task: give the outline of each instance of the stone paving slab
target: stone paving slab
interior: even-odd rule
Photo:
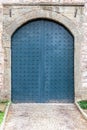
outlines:
[[[84,111],[87,115],[87,110],[85,110]]]
[[[12,104],[9,111],[6,122],[4,130],[87,130],[87,122],[82,116],[74,104]]]
[[[6,108],[6,104],[2,103],[0,103],[0,111],[3,112],[4,112]]]

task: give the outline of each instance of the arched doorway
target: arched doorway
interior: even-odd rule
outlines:
[[[12,39],[12,49],[11,47],[12,55],[12,84],[12,101],[15,102],[34,102],[38,103],[49,102],[74,102],[74,40],[72,34],[63,26],[62,25],[50,20],[42,19],[36,19],[38,20],[33,20],[27,23],[21,27],[13,34]]]

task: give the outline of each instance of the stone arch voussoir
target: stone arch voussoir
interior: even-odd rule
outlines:
[[[31,20],[39,18],[44,18],[53,20],[62,24],[67,28],[68,28],[68,29],[74,36],[75,38],[79,32],[80,35],[80,31],[77,26],[72,20],[61,14],[56,12],[47,10],[43,10],[37,9],[38,10],[34,10],[27,13],[21,15],[14,20],[15,21],[11,23],[7,28],[8,29],[6,29],[8,34],[10,34],[10,36],[14,33],[16,29],[23,25],[25,23]]]

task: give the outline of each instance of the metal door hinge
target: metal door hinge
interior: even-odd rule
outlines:
[[[12,17],[12,9],[10,9],[9,12],[9,16]]]
[[[75,9],[74,17],[78,16],[77,15],[78,9]]]

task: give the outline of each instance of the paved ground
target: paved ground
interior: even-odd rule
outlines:
[[[42,104],[12,104],[10,108],[9,113],[7,117],[7,120],[5,126],[5,130],[87,130],[87,122],[82,116],[75,106],[75,105],[72,104],[68,105],[49,104],[50,105],[44,104],[46,105]]]

